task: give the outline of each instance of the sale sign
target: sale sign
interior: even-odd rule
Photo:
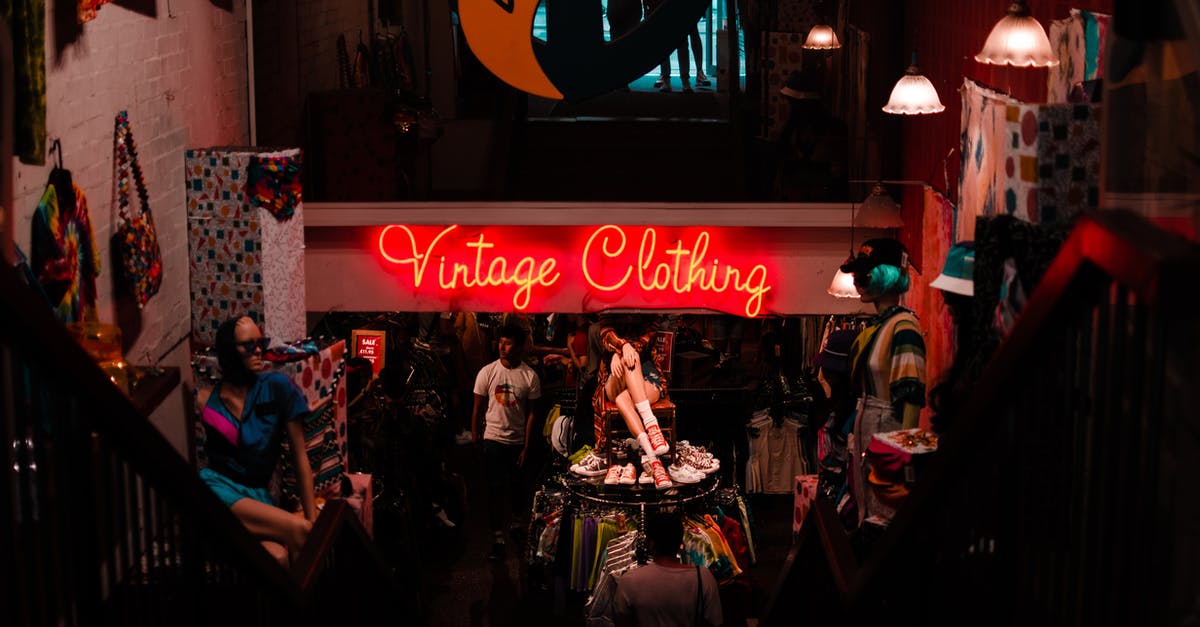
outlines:
[[[377,330],[355,329],[351,334],[352,356],[367,359],[372,365],[373,376],[377,376],[385,364],[386,331]]]

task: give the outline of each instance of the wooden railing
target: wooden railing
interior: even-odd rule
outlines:
[[[31,290],[8,267],[0,267],[0,454],[5,479],[0,482],[0,604],[4,625],[286,625],[339,624],[342,616],[400,611],[393,575],[344,502],[332,501],[315,523],[313,533],[291,574],[279,565],[199,479],[195,471],[62,328]]]
[[[1200,321],[1192,293],[1200,276],[1200,247],[1160,230],[1134,214],[1107,212],[1081,218],[1031,297],[1009,337],[999,346],[928,468],[884,535],[872,546],[846,593],[826,598],[823,614],[836,614],[839,624],[910,624],[1183,625],[1199,616],[1200,509],[1194,498],[1200,445]],[[824,558],[795,584],[810,587],[820,580],[837,581],[849,566],[827,534],[809,534],[800,540],[816,540]],[[805,616],[772,611],[766,624],[799,624]],[[830,525],[819,507],[805,524],[825,531]]]

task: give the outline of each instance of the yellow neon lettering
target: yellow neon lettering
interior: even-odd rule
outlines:
[[[615,230],[620,234],[621,240],[619,247],[614,251],[609,251],[609,237],[606,235],[601,243],[601,254],[608,258],[618,257],[624,250],[627,242],[624,231],[615,225],[605,225],[593,232],[585,245],[582,258],[582,270],[585,280],[589,286],[598,291],[610,292],[621,289],[628,280],[632,272],[632,266],[628,267],[623,277],[616,284],[607,286],[602,285],[593,278],[588,269],[588,262],[590,258],[592,245],[596,238],[605,231],[611,229]]]

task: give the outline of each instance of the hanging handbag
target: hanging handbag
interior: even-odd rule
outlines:
[[[114,138],[114,165],[116,169],[118,224],[113,237],[112,249],[117,258],[118,286],[133,297],[139,308],[158,292],[162,281],[162,258],[150,209],[144,177],[137,159],[136,147],[126,111],[121,111],[116,118],[116,128]],[[131,178],[139,199],[139,208],[131,209],[130,190]]]

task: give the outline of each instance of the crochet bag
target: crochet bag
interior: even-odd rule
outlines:
[[[117,115],[114,142],[118,214],[118,224],[113,237],[112,248],[117,258],[118,285],[133,297],[139,308],[159,291],[162,280],[162,258],[151,213],[143,174],[137,159],[136,147],[126,111],[122,111]],[[131,210],[130,191],[130,178],[136,186],[140,204],[138,210]]]

